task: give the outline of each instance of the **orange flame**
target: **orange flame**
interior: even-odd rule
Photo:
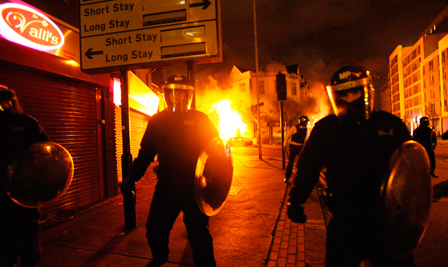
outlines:
[[[218,101],[211,106],[211,113],[217,113],[217,118],[216,118],[219,130],[222,136],[227,140],[232,137],[239,136],[247,136],[247,126],[242,120],[240,115],[237,111],[232,108],[232,102],[228,99]]]

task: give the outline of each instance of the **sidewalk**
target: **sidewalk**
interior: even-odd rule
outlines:
[[[258,157],[242,156],[233,156],[234,166],[234,179],[227,202],[221,212],[210,218],[210,230],[213,237],[217,265],[221,267],[251,266],[322,266],[325,250],[325,226],[317,190],[315,190],[305,206],[305,211],[308,217],[307,224],[294,224],[286,217],[286,186],[283,182],[284,172],[280,158],[265,158],[261,161]],[[137,229],[124,231],[124,215],[121,195],[115,196],[79,213],[74,214],[70,220],[59,222],[42,232],[42,258],[39,267],[62,267],[145,266],[152,258],[151,253],[146,243],[145,225],[156,181],[151,165],[145,177],[137,183]],[[191,252],[181,214],[174,225],[170,238],[170,259],[163,267],[186,266],[194,266]]]
[[[270,250],[268,261],[266,267],[273,267],[281,266],[294,267],[301,267],[310,266],[315,267],[324,266],[326,227],[322,216],[322,212],[319,213],[319,204],[314,201],[307,201],[304,208],[308,218],[306,224],[298,224],[291,221],[287,215],[287,200],[286,198],[282,207],[272,244]],[[317,198],[317,191],[314,190],[311,197]]]

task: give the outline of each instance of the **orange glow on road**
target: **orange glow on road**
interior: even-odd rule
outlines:
[[[242,120],[240,115],[237,111],[232,108],[232,103],[229,99],[225,99],[217,102],[211,105],[211,110],[212,109],[210,113],[217,113],[217,121],[219,130],[222,136],[227,140],[232,137],[239,136],[246,136],[247,132],[247,126]]]

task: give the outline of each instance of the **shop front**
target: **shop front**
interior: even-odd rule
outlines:
[[[66,148],[73,158],[75,170],[72,182],[67,192],[57,201],[43,207],[41,212],[46,213],[56,212],[63,209],[76,209],[99,201],[107,197],[107,181],[116,179],[116,177],[105,177],[105,160],[114,148],[104,146],[103,138],[108,135],[107,132],[113,131],[113,120],[110,127],[105,119],[108,107],[107,101],[110,83],[110,75],[89,75],[81,72],[79,65],[79,35],[76,29],[60,21],[45,14],[29,5],[0,1],[1,16],[0,21],[0,83],[15,90],[25,113],[34,117],[42,124],[52,141],[60,144]]]

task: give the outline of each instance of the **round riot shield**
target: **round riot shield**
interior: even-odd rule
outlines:
[[[423,146],[414,141],[407,141],[397,148],[393,154],[389,162],[390,175],[384,180],[380,191],[379,212],[379,233],[384,253],[394,258],[402,258],[410,254],[414,248],[418,245],[422,238],[427,227],[432,199],[432,189],[429,158]]]
[[[14,202],[22,206],[32,208],[36,208],[59,199],[67,190],[73,178],[74,168],[72,157],[66,149],[57,143],[46,141],[48,142],[39,142],[32,145],[24,152],[20,154],[12,161],[8,167],[8,194]]]
[[[198,159],[195,174],[195,194],[197,203],[201,211],[208,216],[212,216],[218,213],[222,209],[227,199],[233,179],[233,164],[229,147],[225,146],[223,141],[219,138],[215,138],[204,150],[200,155]]]

